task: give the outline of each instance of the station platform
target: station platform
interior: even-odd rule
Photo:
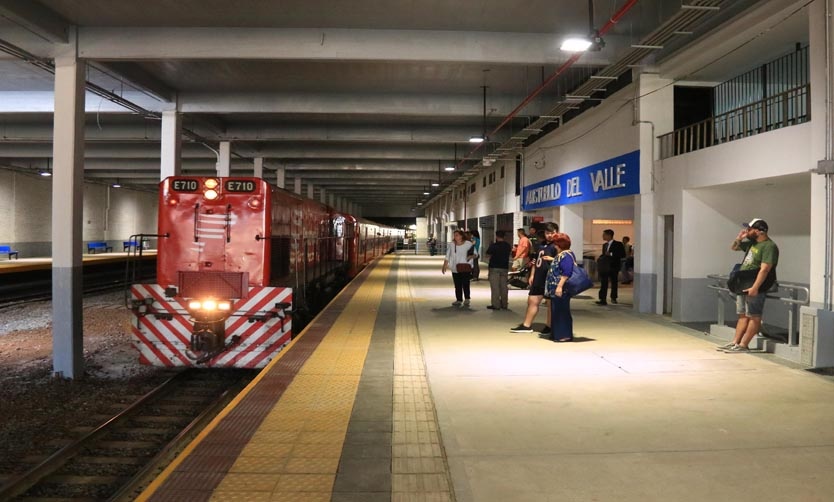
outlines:
[[[51,270],[52,266],[52,259],[49,257],[32,257],[7,260],[0,260],[0,274],[11,274],[43,270]],[[102,264],[119,262],[123,262],[129,257],[146,260],[155,259],[157,250],[144,250],[141,257],[132,252],[86,253],[82,255],[82,264]]]
[[[576,340],[572,343],[551,343],[532,334],[510,334],[525,313],[527,291],[512,290],[509,311],[490,311],[488,281],[473,283],[471,307],[455,308],[451,276],[441,274],[442,257],[388,255],[364,271],[253,381],[137,499],[160,501],[562,501],[816,501],[831,500],[834,484],[830,466],[834,456],[834,430],[828,425],[834,412],[834,383],[826,378],[774,360],[772,355],[730,354],[716,351],[717,340],[655,316],[634,314],[624,293],[620,305],[595,306],[596,290],[572,301]],[[534,326],[543,327],[544,311]]]

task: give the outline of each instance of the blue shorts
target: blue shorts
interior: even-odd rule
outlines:
[[[740,315],[745,315],[748,317],[762,317],[766,294],[762,292],[757,295],[752,297],[745,295],[736,295],[736,313]]]

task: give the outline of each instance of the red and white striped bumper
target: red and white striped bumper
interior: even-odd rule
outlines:
[[[140,352],[140,363],[155,366],[184,366],[262,368],[289,343],[291,335],[291,319],[292,289],[276,287],[250,287],[248,298],[237,300],[233,305],[230,317],[225,322],[225,338],[228,344],[236,335],[239,340],[204,363],[198,364],[186,354],[190,347],[193,325],[185,305],[177,299],[165,298],[164,287],[156,284],[138,284],[130,287],[133,300],[145,300],[143,308],[134,308],[132,328],[134,347]],[[283,303],[291,305],[285,311],[273,316],[275,303]]]

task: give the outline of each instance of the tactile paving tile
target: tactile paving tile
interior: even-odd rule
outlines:
[[[427,379],[424,361],[410,291],[407,273],[400,273],[398,285],[397,317],[394,356],[392,462],[392,500],[403,502],[432,501],[443,502],[452,500],[450,475],[443,451],[433,403]]]

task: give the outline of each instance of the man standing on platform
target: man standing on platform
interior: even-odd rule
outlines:
[[[603,230],[603,239],[605,243],[602,250],[602,254],[597,262],[598,266],[598,274],[601,284],[599,292],[599,300],[595,303],[598,305],[607,305],[606,299],[608,292],[609,281],[611,286],[611,303],[617,304],[618,293],[617,289],[618,285],[618,277],[621,267],[622,260],[625,258],[625,249],[622,242],[614,241],[614,231],[610,229]]]
[[[486,256],[489,261],[489,269],[488,276],[491,292],[491,304],[487,306],[488,309],[495,310],[508,309],[508,270],[510,262],[511,252],[511,245],[504,240],[505,234],[505,230],[498,230],[495,234],[496,238],[495,242],[490,245],[486,252]]]
[[[752,285],[736,297],[736,307],[738,318],[734,340],[718,349],[731,353],[749,352],[749,343],[759,333],[762,323],[762,317],[766,293],[776,280],[775,270],[778,263],[779,255],[779,248],[768,236],[769,225],[763,220],[756,218],[744,225],[744,228],[733,241],[731,249],[735,251],[743,251],[745,256],[741,264],[741,270],[759,270]]]

